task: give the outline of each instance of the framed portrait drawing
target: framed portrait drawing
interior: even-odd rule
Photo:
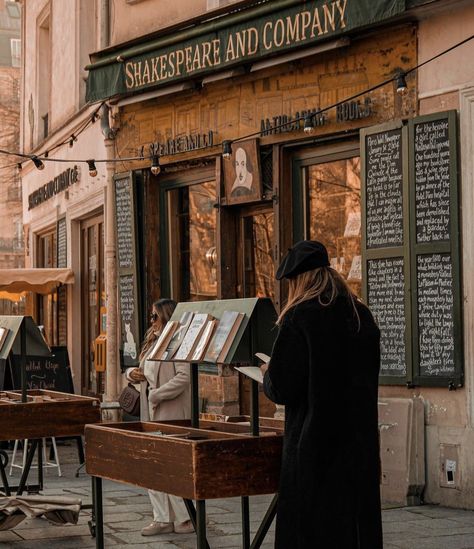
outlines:
[[[258,148],[258,139],[254,139],[235,143],[232,143],[232,154],[231,158],[223,162],[224,170],[224,179],[226,204],[231,205],[257,201],[261,199],[262,189]]]

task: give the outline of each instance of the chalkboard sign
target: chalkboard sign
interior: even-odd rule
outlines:
[[[134,218],[134,202],[132,182],[130,177],[117,179],[115,183],[116,230],[117,238],[117,249],[118,265],[120,269],[132,268],[134,263],[135,253]]]
[[[411,241],[413,303],[414,383],[424,385],[461,386],[463,381],[462,305],[460,272],[458,171],[457,164],[457,115],[456,110],[419,117],[409,122],[410,179],[413,183],[410,190],[410,221],[413,237]]]
[[[71,370],[69,365],[67,347],[51,347],[53,357],[27,356],[26,363],[26,367],[27,389],[41,389],[58,391],[68,393],[74,393]],[[11,355],[11,376],[13,389],[21,390],[21,358],[17,355]]]
[[[447,118],[414,124],[414,162],[415,180],[416,238],[418,243],[424,243],[450,240],[450,187],[451,183],[450,158],[449,122]]]
[[[64,217],[57,221],[57,268],[67,268],[67,229],[66,218]]]
[[[454,302],[452,278],[452,267],[450,254],[431,254],[417,256],[417,300],[419,352],[419,367],[420,375],[436,375],[451,376],[455,373],[454,336],[454,319],[453,312]]]
[[[115,196],[116,232],[119,302],[121,317],[121,359],[123,368],[137,365],[138,361],[140,338],[140,313],[137,262],[138,255],[136,233],[135,183],[132,174],[122,174],[115,177]]]
[[[379,258],[368,261],[367,272],[367,301],[381,332],[381,375],[397,377],[403,377],[407,374],[405,337],[406,324],[405,319],[405,296],[404,258]]]
[[[366,211],[366,248],[379,248],[391,246],[398,246],[403,244],[403,162],[402,129],[399,128],[366,135],[365,140],[365,189]]]

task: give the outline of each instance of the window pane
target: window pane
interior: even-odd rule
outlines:
[[[217,212],[214,206],[216,199],[215,183],[210,181],[205,183],[184,187],[171,192],[171,211],[169,215],[173,216],[172,209],[177,208],[178,222],[170,226],[170,242],[171,264],[177,266],[172,270],[173,282],[172,287],[176,289],[173,297],[179,301],[196,301],[213,299],[217,298],[217,284],[216,230]]]
[[[332,267],[342,274],[357,295],[361,297],[361,217],[360,194],[360,157],[312,165],[306,168],[306,173],[308,204],[308,218],[309,238],[323,242],[327,247]]]

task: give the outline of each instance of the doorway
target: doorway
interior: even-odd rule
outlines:
[[[101,396],[105,391],[105,372],[96,372],[93,352],[94,341],[100,333],[101,325],[101,307],[105,307],[104,264],[104,229],[103,214],[88,219],[81,222],[81,308],[82,330],[82,394],[92,396]]]
[[[258,297],[266,297],[274,300],[275,295],[274,260],[275,239],[274,228],[274,213],[272,204],[266,203],[239,209],[238,219],[237,274],[237,297],[241,298]],[[244,376],[239,376],[240,394],[240,410],[242,415],[250,415],[250,399],[251,387],[250,380]],[[260,386],[259,399],[260,415],[264,417],[273,417],[276,409],[275,404],[266,398]]]

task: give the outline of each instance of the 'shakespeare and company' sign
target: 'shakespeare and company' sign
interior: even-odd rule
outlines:
[[[47,183],[43,185],[33,192],[28,197],[28,208],[29,210],[39,205],[61,192],[66,190],[75,183],[79,181],[79,170],[77,166],[72,167],[74,168],[69,168]]]
[[[159,47],[142,55],[130,56],[125,49],[105,66],[98,58],[98,66],[90,68],[87,96],[90,101],[103,99],[114,95],[130,93],[186,79],[260,59],[272,54],[286,51],[294,48],[313,45],[322,40],[341,35],[357,28],[375,23],[401,13],[405,8],[405,0],[316,0],[265,15],[187,40],[180,41],[169,46]],[[168,36],[168,42],[172,41],[172,36]]]

